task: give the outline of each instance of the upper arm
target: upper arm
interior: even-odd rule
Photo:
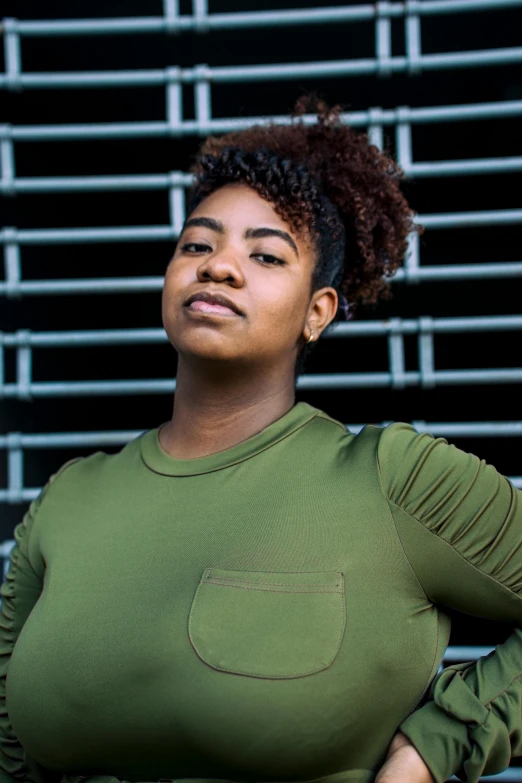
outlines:
[[[14,734],[8,714],[6,699],[6,686],[9,664],[14,646],[23,627],[40,596],[43,588],[44,566],[32,535],[39,508],[55,479],[72,463],[82,458],[76,458],[65,463],[56,473],[51,476],[40,494],[30,505],[21,522],[14,529],[15,545],[12,549],[9,568],[0,589],[1,604],[0,609],[0,780],[13,780],[22,778],[33,783],[42,783],[44,777],[38,764],[29,758]]]
[[[522,495],[509,480],[484,460],[428,433],[419,433],[408,424],[400,422],[383,429],[378,446],[378,461],[383,491],[387,497],[398,532],[409,560],[429,598],[466,612],[508,621],[522,621]]]

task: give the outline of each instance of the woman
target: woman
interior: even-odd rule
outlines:
[[[197,176],[183,230],[166,274],[162,303],[164,328],[179,357],[172,418],[111,455],[100,452],[67,462],[50,479],[17,528],[12,563],[2,588],[0,754],[1,783],[94,780],[316,781],[338,783],[440,783],[455,773],[471,781],[503,769],[522,749],[522,640],[519,628],[488,657],[436,673],[450,634],[446,606],[520,625],[522,618],[522,494],[485,461],[401,422],[383,428],[365,426],[357,436],[323,412],[295,398],[295,380],[309,350],[337,315],[339,296],[346,294],[351,308],[389,294],[383,281],[402,261],[413,216],[399,189],[399,173],[392,161],[339,121],[339,109],[305,97],[296,104],[295,117],[314,107],[318,123],[256,128],[205,141],[193,169]]]

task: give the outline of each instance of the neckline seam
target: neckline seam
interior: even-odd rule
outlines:
[[[165,472],[152,466],[147,462],[143,453],[140,448],[140,455],[143,462],[148,469],[157,474],[169,477],[192,477],[209,473],[215,472],[229,468],[253,458],[279,443],[315,419],[321,411],[318,409],[312,409],[310,416],[304,421],[300,422],[297,426],[249,454],[237,458],[223,464],[189,473],[183,472]],[[156,428],[154,437],[163,455],[166,459],[176,459],[167,454],[161,448],[159,444],[158,432],[159,428]],[[206,457],[195,458],[194,460],[205,459]],[[215,456],[213,455],[206,455],[209,457]],[[216,455],[221,452],[215,452]]]

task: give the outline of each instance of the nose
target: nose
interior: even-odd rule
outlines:
[[[205,282],[211,280],[217,282],[226,282],[233,287],[241,287],[243,284],[243,274],[240,263],[234,257],[233,253],[230,251],[226,253],[219,253],[207,256],[204,259],[197,269],[197,277],[200,282]]]

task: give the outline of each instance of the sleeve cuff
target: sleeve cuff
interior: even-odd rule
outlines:
[[[429,701],[405,719],[398,729],[408,738],[424,761],[436,783],[442,783],[455,774],[463,780],[467,779],[462,770],[463,763],[471,755],[471,746],[467,728],[465,724],[452,718],[433,701]]]

